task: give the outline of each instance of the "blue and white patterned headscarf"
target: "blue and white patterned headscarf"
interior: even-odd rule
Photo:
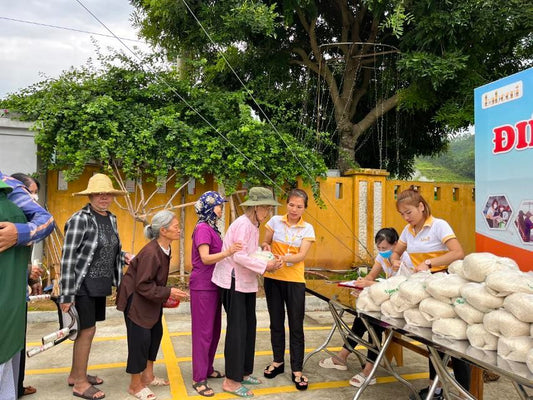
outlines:
[[[217,192],[215,191],[208,191],[201,195],[195,204],[195,210],[198,217],[198,223],[204,222],[211,226],[216,231],[220,234],[216,222],[218,218],[214,211],[214,207],[228,201]]]

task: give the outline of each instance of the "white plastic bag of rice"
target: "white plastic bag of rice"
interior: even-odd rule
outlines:
[[[412,303],[408,300],[403,297],[400,293],[396,293],[392,295],[391,296],[390,300],[392,304],[392,305],[396,312],[402,312],[402,313],[406,310],[418,306],[418,303]]]
[[[465,284],[461,288],[460,293],[463,298],[471,305],[477,309],[485,313],[495,309],[500,308],[503,304],[503,298],[495,296],[491,294],[487,291],[484,283],[470,282]]]
[[[492,272],[504,269],[512,269],[517,270],[519,269],[516,263],[510,261],[510,259],[503,259],[491,253],[482,252],[478,253],[472,253],[466,256],[463,261],[463,266],[464,276],[471,281],[480,282],[485,281],[486,276]]]
[[[533,349],[530,349],[530,350],[527,355],[526,359],[526,363],[531,373],[533,373]]]
[[[529,323],[533,323],[533,294],[523,293],[514,293],[505,298],[503,303],[503,307],[508,311],[514,315],[520,321]]]
[[[432,330],[435,335],[450,339],[461,340],[467,339],[466,330],[467,326],[466,322],[459,318],[444,318],[433,321]]]
[[[449,299],[453,298],[460,297],[460,290],[462,286],[469,282],[465,279],[455,274],[440,273],[435,275],[434,279],[427,281],[426,290],[431,296],[438,299],[441,298],[445,298]]]
[[[503,337],[499,338],[498,343],[497,351],[498,355],[506,360],[513,361],[521,362],[525,363],[527,360],[527,355],[529,351],[533,348],[533,339],[529,336],[522,336],[518,337]]]
[[[429,320],[422,314],[418,308],[412,308],[404,311],[403,316],[408,325],[428,328],[432,326],[432,321]]]
[[[412,305],[418,304],[424,299],[430,297],[430,294],[426,291],[425,286],[425,280],[419,279],[408,279],[400,284],[398,290],[399,295],[408,303]]]
[[[380,306],[375,304],[372,299],[369,293],[369,287],[366,287],[366,288],[362,290],[358,297],[356,301],[356,309],[358,310],[370,312],[381,311],[381,310]]]
[[[457,315],[469,325],[478,324],[483,323],[483,318],[485,314],[469,304],[464,298],[459,297],[454,300],[453,306]]]
[[[479,349],[473,346],[469,346],[466,351],[466,354],[476,359],[483,361],[487,363],[495,364],[497,360],[497,353],[494,351],[490,351]]]
[[[504,297],[517,292],[533,294],[533,273],[526,273],[519,270],[500,270],[490,273],[486,278],[486,285],[489,292],[497,296]]]
[[[466,333],[467,337],[472,347],[483,350],[493,351],[497,349],[498,337],[488,332],[485,328],[483,324],[475,324],[467,326]]]
[[[463,278],[466,279],[465,275],[464,274],[463,264],[463,260],[457,260],[452,262],[452,263],[448,265],[448,271],[450,274],[454,274],[458,275]]]
[[[466,340],[458,340],[453,338],[445,337],[441,335],[436,334],[432,334],[432,342],[443,345],[450,349],[454,350],[463,354],[464,354],[469,346],[469,342]]]
[[[433,321],[444,318],[453,318],[457,316],[453,307],[451,304],[442,302],[430,297],[421,301],[419,308],[420,311],[428,320]]]
[[[499,309],[490,312],[485,315],[483,319],[483,325],[487,331],[499,337],[509,337],[528,336],[530,332],[530,324],[520,321],[509,312],[503,309]]]
[[[373,301],[376,305],[381,305],[385,301],[389,299],[392,294],[398,291],[398,286],[407,279],[405,276],[394,276],[379,282],[369,287],[369,292],[371,297]]]
[[[381,304],[381,312],[385,317],[394,318],[403,318],[403,312],[399,312],[395,309],[391,300],[387,300]]]

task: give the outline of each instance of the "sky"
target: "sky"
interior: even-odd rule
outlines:
[[[43,80],[47,77],[58,77],[62,71],[85,64],[89,58],[96,58],[95,46],[91,41],[91,36],[97,41],[100,48],[106,53],[109,46],[117,50],[124,48],[117,39],[26,23],[12,21],[12,19],[28,21],[34,23],[50,25],[109,35],[108,31],[88,12],[75,0],[22,0],[16,1],[0,0],[4,6],[0,12],[0,94],[0,98]],[[127,0],[79,0],[115,34],[122,38],[140,40],[131,22],[132,7]],[[150,48],[142,42],[124,41],[130,47],[137,46],[146,51]]]

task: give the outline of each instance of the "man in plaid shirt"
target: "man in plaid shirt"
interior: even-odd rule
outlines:
[[[105,393],[94,386],[102,384],[103,380],[96,376],[87,375],[89,353],[96,329],[96,321],[105,320],[106,296],[111,294],[112,287],[120,284],[123,266],[129,262],[131,255],[122,251],[117,225],[116,217],[108,210],[116,195],[125,195],[126,192],[114,189],[110,178],[102,174],[95,174],[90,178],[87,190],[74,194],[80,196],[87,195],[90,203],[71,216],[65,225],[65,235],[62,254],[60,287],[61,293],[59,300],[61,310],[66,313],[74,304],[79,317],[79,331],[73,349],[73,358],[71,370],[67,382],[73,389],[73,396],[89,399],[100,399],[105,397]]]

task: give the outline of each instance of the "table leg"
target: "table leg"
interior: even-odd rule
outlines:
[[[337,328],[337,325],[334,323],[331,328],[324,342],[318,347],[309,353],[304,357],[302,368],[302,370],[308,360],[314,355],[327,348],[327,347],[333,336],[333,335]],[[341,317],[344,312],[344,310],[339,311]]]
[[[442,359],[435,348],[428,346],[428,349],[430,353],[430,360],[433,364],[435,368],[436,372],[438,376],[442,382],[442,388],[444,392],[446,398],[451,398],[449,394],[451,387],[458,391],[462,397],[460,398],[471,400],[476,400],[476,398],[474,397],[459,384],[457,382],[450,374],[447,370],[446,367],[450,357],[449,355],[445,355]]]

